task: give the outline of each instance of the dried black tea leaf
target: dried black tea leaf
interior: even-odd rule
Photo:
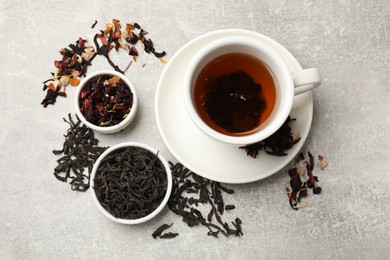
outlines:
[[[177,234],[179,233],[166,232],[168,233],[165,233],[160,236],[159,237],[159,238],[164,239],[169,239],[174,238],[179,235]]]
[[[285,156],[287,155],[286,151],[292,148],[295,144],[299,142],[300,137],[294,139],[292,135],[291,127],[290,127],[289,123],[294,120],[289,117],[283,124],[280,129],[279,129],[272,135],[266,139],[262,141],[252,144],[241,147],[239,148],[245,150],[248,156],[256,158],[260,150],[264,150],[267,154],[277,156]]]
[[[171,227],[173,224],[172,222],[170,225],[166,224],[164,224],[159,227],[152,233],[152,237],[155,238],[160,237],[162,233],[163,232],[167,229]]]
[[[207,234],[208,236],[212,236],[216,238],[218,237],[218,235],[219,231],[214,231],[210,230]]]
[[[233,205],[226,205],[225,208],[225,210],[231,210],[235,209],[235,206]]]
[[[231,235],[242,236],[241,220],[238,217],[231,228],[221,219],[225,208],[224,199],[221,191],[230,194],[234,193],[234,191],[223,186],[219,183],[199,176],[189,170],[179,163],[174,164],[170,161],[170,166],[172,171],[173,183],[172,192],[167,206],[176,214],[182,217],[182,221],[186,223],[190,227],[201,225],[205,226],[208,230],[207,235],[216,237],[220,234],[227,236]],[[206,217],[199,208],[203,209],[209,207],[209,210]]]
[[[91,28],[94,28],[98,22],[96,19],[95,21],[92,25]]]
[[[64,156],[57,160],[58,165],[55,167],[53,175],[60,181],[66,182],[70,179],[71,190],[82,191],[86,191],[90,185],[90,173],[91,175],[93,165],[98,158],[108,147],[97,146],[99,140],[95,138],[93,130],[82,124],[76,114],[76,123],[72,118],[70,113],[67,121],[64,117],[64,121],[69,124],[70,127],[67,131],[66,135],[64,135],[65,139],[61,150],[53,150],[52,152],[56,155],[64,154]],[[88,172],[85,172],[86,168]]]

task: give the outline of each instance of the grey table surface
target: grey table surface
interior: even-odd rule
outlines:
[[[319,259],[390,259],[390,179],[389,175],[390,141],[390,2],[386,0],[347,0],[313,1],[309,0],[193,1],[16,1],[0,0],[0,112],[0,259],[183,259]],[[58,158],[50,151],[61,148],[67,127],[62,118],[75,111],[73,106],[74,88],[67,88],[68,98],[60,98],[55,105],[44,108],[39,104],[43,98],[42,83],[54,69],[53,61],[60,58],[58,51],[81,37],[92,40],[94,34],[114,18],[125,22],[138,22],[147,30],[157,49],[167,51],[167,61],[187,42],[207,32],[229,28],[241,28],[261,33],[275,39],[289,50],[303,67],[316,67],[320,69],[323,80],[321,87],[313,91],[314,111],[312,126],[302,151],[310,150],[314,154],[323,154],[330,164],[325,171],[317,171],[322,189],[321,195],[309,195],[307,208],[295,211],[290,208],[284,188],[289,179],[286,168],[263,180],[248,184],[227,186],[235,189],[235,194],[227,197],[227,201],[236,205],[236,209],[223,216],[228,221],[239,215],[243,222],[244,237],[214,238],[206,236],[207,230],[202,227],[189,228],[175,215],[167,209],[151,221],[137,226],[125,226],[111,222],[98,212],[88,193],[73,192],[68,184],[57,181],[52,174]],[[135,122],[123,132],[112,135],[97,135],[102,145],[108,146],[125,141],[144,142],[156,148],[169,160],[176,161],[160,137],[154,113],[154,99],[158,80],[166,65],[149,55],[140,55],[140,60],[132,65],[126,74],[138,89],[141,104]],[[179,236],[171,240],[152,239],[151,234],[160,224],[173,222],[172,231],[179,232]],[[101,58],[89,68],[89,72],[112,68]],[[129,62],[128,56],[118,55],[114,59],[123,67]],[[92,30],[91,25],[96,19],[99,24]]]

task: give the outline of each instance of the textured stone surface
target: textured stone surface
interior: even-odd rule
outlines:
[[[276,1],[104,1],[15,1],[1,0],[0,5],[0,109],[1,113],[0,144],[0,259],[102,259],[106,258],[129,259],[177,259],[181,258],[226,259],[312,259],[316,258],[357,259],[388,259],[390,255],[390,192],[390,177],[389,172],[390,144],[390,2],[386,0]],[[195,37],[210,31],[226,28],[244,28],[262,33],[282,43],[304,67],[319,67],[323,77],[323,85],[314,91],[314,115],[312,129],[303,150],[309,149],[315,154],[322,153],[329,162],[329,168],[318,173],[323,191],[321,195],[308,197],[309,207],[296,212],[290,209],[284,189],[288,179],[285,169],[266,179],[255,183],[233,186],[237,193],[227,199],[237,206],[224,217],[228,220],[240,215],[243,221],[244,237],[211,239],[203,227],[189,228],[176,216],[167,209],[153,221],[137,226],[124,226],[109,222],[97,211],[88,193],[71,192],[69,185],[56,181],[52,174],[56,158],[50,151],[61,147],[67,126],[61,119],[70,112],[74,113],[73,102],[74,89],[68,88],[68,98],[58,100],[56,105],[43,109],[39,103],[45,94],[41,90],[41,82],[50,76],[54,60],[59,58],[58,51],[81,36],[91,40],[95,32],[114,17],[124,22],[138,22],[149,32],[158,49],[168,51],[168,59],[184,44]],[[157,149],[170,160],[174,160],[160,138],[154,115],[154,99],[156,84],[165,65],[150,56],[143,55],[144,60],[132,65],[127,75],[136,86],[140,96],[140,109],[134,124],[121,133],[108,136],[98,135],[103,145],[111,145],[124,141],[145,142]],[[154,240],[150,235],[159,224],[175,222],[172,230],[180,233],[179,237],[170,241]],[[101,58],[90,68],[90,72],[109,67]],[[119,56],[115,60],[124,66],[130,61]],[[96,18],[99,22],[95,29],[89,28]],[[143,62],[148,63],[144,69],[139,68]]]

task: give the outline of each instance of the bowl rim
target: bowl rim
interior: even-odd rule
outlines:
[[[108,70],[99,70],[87,75],[86,77],[82,79],[79,85],[76,90],[74,102],[75,107],[77,115],[84,124],[95,131],[101,133],[109,134],[118,132],[122,130],[130,124],[134,118],[136,114],[138,106],[138,96],[134,86],[131,82],[125,75],[120,73],[116,71]],[[88,81],[93,78],[101,75],[108,75],[117,76],[121,78],[129,88],[133,95],[133,103],[130,111],[126,118],[122,120],[119,124],[112,126],[103,127],[95,125],[90,122],[85,118],[80,109],[79,100],[80,95],[83,88]]]
[[[110,147],[104,152],[101,154],[94,164],[91,174],[90,179],[90,193],[95,204],[101,213],[109,219],[115,222],[123,224],[128,224],[130,225],[143,223],[153,218],[160,213],[167,203],[170,197],[173,183],[171,171],[170,167],[167,161],[161,154],[159,151],[145,144],[137,142],[123,142]],[[141,218],[135,219],[129,219],[117,218],[112,215],[105,209],[103,207],[98,200],[94,188],[94,180],[97,170],[100,165],[101,161],[109,154],[116,150],[125,147],[135,147],[142,148],[151,152],[156,155],[158,159],[162,162],[166,171],[167,181],[167,187],[165,195],[159,206],[152,212],[146,216]]]

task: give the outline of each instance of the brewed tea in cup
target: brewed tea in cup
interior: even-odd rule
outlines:
[[[258,40],[241,36],[222,38],[207,45],[197,53],[191,61],[186,72],[183,93],[184,100],[187,111],[193,122],[204,132],[211,137],[222,142],[235,145],[246,145],[264,140],[278,130],[287,118],[291,110],[294,96],[312,89],[320,85],[321,79],[317,68],[305,69],[293,75],[283,58],[268,44]]]

